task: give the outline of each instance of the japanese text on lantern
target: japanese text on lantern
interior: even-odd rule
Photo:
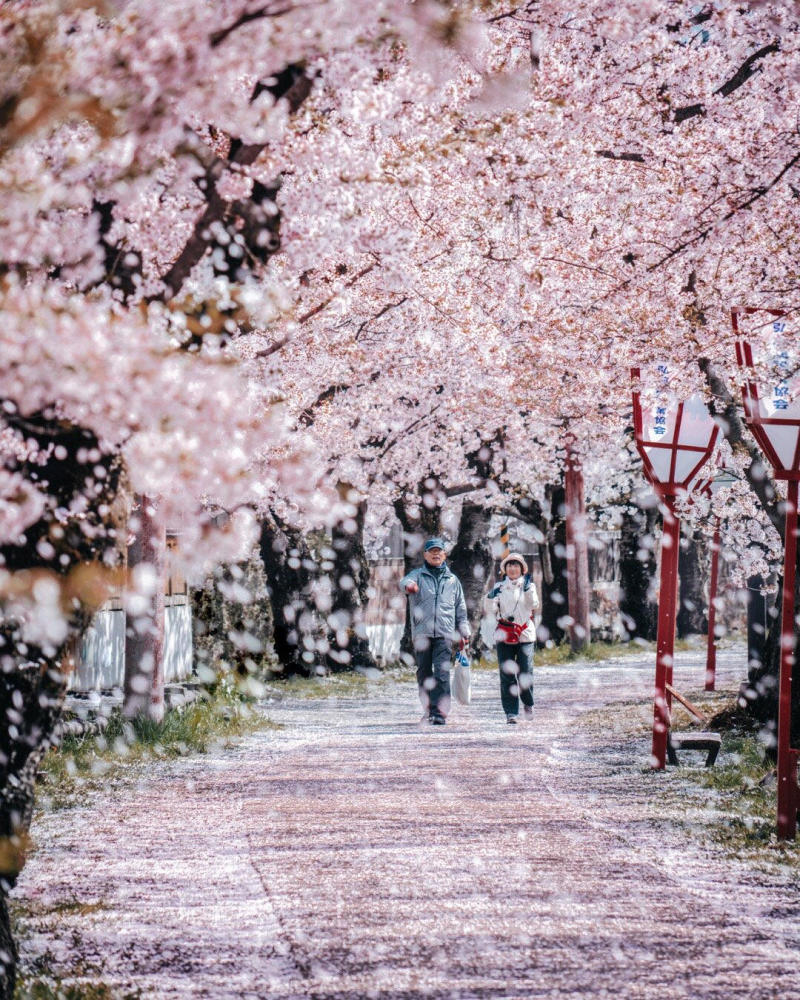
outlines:
[[[788,410],[790,392],[788,380],[789,372],[789,354],[787,350],[782,350],[775,356],[775,367],[781,380],[773,386],[772,405],[775,410]],[[774,333],[784,333],[786,326],[785,322],[775,321],[772,325]]]
[[[655,405],[653,413],[653,423],[652,432],[657,436],[661,436],[666,433],[667,415],[667,409],[666,405]],[[663,387],[667,385],[669,381],[668,367],[664,364],[660,364],[656,367]]]

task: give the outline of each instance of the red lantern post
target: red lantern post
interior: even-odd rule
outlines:
[[[778,719],[777,798],[777,832],[780,839],[794,839],[797,831],[797,815],[800,802],[797,779],[799,751],[791,747],[791,688],[795,641],[794,600],[797,552],[798,486],[800,479],[800,396],[797,375],[790,371],[788,350],[781,350],[781,341],[788,343],[783,313],[775,310],[735,309],[731,313],[734,333],[740,337],[740,315],[768,314],[775,343],[771,349],[772,382],[766,394],[759,388],[751,343],[744,339],[737,339],[736,356],[739,367],[749,371],[742,388],[745,419],[761,449],[773,466],[775,478],[787,481],[787,499],[785,511],[785,525]]]
[[[640,390],[636,384],[633,394],[634,436],[645,474],[661,503],[663,522],[662,538],[652,752],[652,768],[660,770],[665,768],[671,704],[667,688],[672,683],[677,597],[680,522],[675,509],[676,498],[688,493],[700,470],[712,454],[719,430],[699,396],[680,403],[663,396],[654,404],[643,409]],[[666,365],[659,367],[663,387],[668,384]],[[631,375],[637,384],[641,373],[635,368]]]

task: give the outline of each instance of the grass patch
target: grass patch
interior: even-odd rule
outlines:
[[[397,662],[380,670],[359,670],[336,673],[316,675],[309,677],[295,676],[284,678],[272,678],[265,688],[266,697],[277,698],[312,699],[333,697],[338,698],[364,697],[391,683],[411,681],[415,676],[415,668]]]
[[[46,954],[37,960],[34,967],[18,974],[16,987],[14,993],[14,1000],[141,1000],[141,990],[120,992],[113,989],[102,981],[100,968],[85,966],[79,963],[69,978],[62,978],[53,971],[50,955]]]
[[[754,734],[731,732],[723,735],[723,761],[712,768],[683,769],[675,772],[683,783],[689,782],[705,801],[713,804],[713,811],[704,825],[715,841],[740,858],[745,857],[755,862],[783,863],[800,875],[800,842],[780,842],[776,834],[776,814],[777,784],[774,763],[766,756],[762,742]]]
[[[534,657],[535,664],[551,666],[579,661],[598,662],[623,656],[640,655],[654,648],[653,643],[633,642],[591,642],[579,652],[573,652],[568,642],[537,650]]]
[[[593,662],[600,662],[627,656],[655,655],[656,643],[635,638],[628,641],[596,641],[590,643],[578,652],[573,652],[567,640],[557,645],[537,649],[534,658],[535,664],[556,665],[578,661]],[[705,647],[706,641],[705,637],[696,636],[685,639],[675,639],[674,652],[694,651]]]
[[[719,727],[714,723],[706,727],[673,700],[672,724],[676,731],[694,728],[715,728],[722,731],[722,749],[715,765],[706,769],[703,755],[682,755],[680,767],[669,767],[653,784],[652,810],[655,821],[684,829],[688,837],[714,843],[731,856],[762,868],[778,865],[800,875],[800,840],[788,843],[778,841],[776,834],[776,781],[774,765],[767,756],[754,724]],[[578,728],[602,735],[607,740],[607,748],[619,751],[621,743],[646,740],[648,745],[653,723],[653,702],[618,702],[603,708],[582,713],[576,723]],[[717,692],[703,692],[692,697],[692,703],[709,718],[724,718],[730,697]],[[643,774],[654,775],[644,757],[641,770]]]
[[[653,703],[636,701],[625,701],[582,712],[576,721],[576,728],[609,738],[618,746],[620,741],[641,737],[652,730],[653,718]]]
[[[273,725],[257,710],[253,699],[242,692],[232,680],[225,678],[211,689],[200,689],[196,700],[168,711],[160,723],[145,717],[127,721],[117,709],[112,713],[102,733],[66,736],[58,747],[51,750],[44,758],[39,771],[39,798],[42,808],[65,808],[75,804],[79,794],[113,780],[133,764],[155,759],[168,759],[195,753],[205,753],[212,744],[229,741],[246,733]]]
[[[32,935],[47,935],[51,926],[72,915],[82,916],[99,912],[107,907],[102,901],[84,901],[74,898],[47,905],[27,903],[23,906],[13,896],[9,902],[14,933],[20,947],[20,961],[17,971],[16,987],[13,996],[14,1000],[141,1000],[141,990],[123,991],[110,987],[104,979],[102,966],[73,955],[66,973],[63,967],[63,960],[58,961],[49,949],[32,957],[27,954],[26,939]],[[80,938],[77,930],[72,930],[72,939],[77,948]]]
[[[32,977],[20,976],[14,995],[14,1000],[136,1000],[141,996],[141,992],[117,994],[110,987],[100,981],[86,981],[78,983],[65,983],[52,976],[42,976],[36,975]]]
[[[634,642],[595,642],[591,643],[580,653],[573,653],[568,642],[542,648],[537,648],[534,653],[534,669],[538,666],[551,666],[579,662],[595,662],[607,660],[622,656],[639,655],[655,648],[654,644]],[[472,662],[472,668],[478,670],[497,670],[497,662],[496,653],[494,649],[481,656],[480,660]],[[409,671],[409,678],[413,675]]]

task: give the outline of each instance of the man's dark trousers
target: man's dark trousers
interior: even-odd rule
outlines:
[[[445,718],[449,711],[451,697],[450,682],[451,651],[452,647],[451,640],[443,638],[428,638],[418,637],[415,641],[416,648],[417,678],[422,705],[431,718]]]

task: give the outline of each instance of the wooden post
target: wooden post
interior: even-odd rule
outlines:
[[[159,722],[164,716],[164,648],[166,536],[165,523],[156,498],[139,495],[134,516],[138,522],[128,552],[128,580],[124,596],[126,614],[125,645],[124,713],[128,718],[145,715]]]

